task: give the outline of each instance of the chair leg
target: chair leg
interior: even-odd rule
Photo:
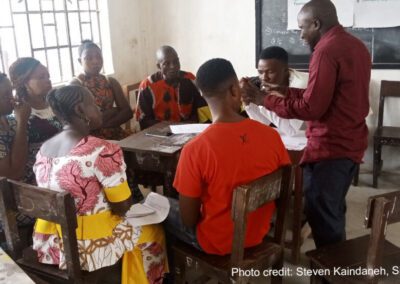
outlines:
[[[278,261],[272,266],[272,269],[278,271],[282,269],[283,267],[283,255],[284,253],[282,248],[282,251]],[[283,280],[283,276],[276,275],[278,276],[271,276],[271,280],[270,283],[273,284],[281,284]]]
[[[381,151],[382,147],[376,140],[374,143],[374,148],[373,167],[373,187],[376,188],[377,188],[378,184],[378,176],[380,171],[381,165]]]
[[[174,269],[174,283],[179,284],[183,284],[187,282],[185,282],[186,274],[186,265],[184,257],[176,253],[174,255],[175,266]]]
[[[314,273],[310,276],[310,284],[323,284],[328,282],[323,280],[325,279],[321,276]],[[313,269],[317,269],[317,267],[312,263],[314,262],[310,261],[310,268]]]
[[[241,277],[239,276],[236,280],[235,284],[246,284],[248,283],[247,278],[243,277]],[[221,283],[223,282],[219,282],[217,283]]]
[[[353,186],[358,186],[359,176],[360,167],[359,163],[356,167],[356,171],[353,178]]]
[[[295,173],[294,192],[293,220],[292,233],[291,257],[292,264],[298,264],[300,257],[300,248],[302,243],[301,238],[301,224],[303,213],[302,199],[303,197],[303,186],[302,171],[301,167],[296,167]]]

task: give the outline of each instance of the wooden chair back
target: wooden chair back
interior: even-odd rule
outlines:
[[[247,218],[248,213],[252,212],[268,203],[276,200],[280,204],[277,208],[276,222],[274,228],[274,242],[281,245],[283,248],[284,243],[285,227],[285,217],[288,207],[290,196],[290,186],[293,178],[291,166],[284,166],[274,172],[259,178],[251,183],[239,186],[234,191],[232,206],[232,217],[234,224],[234,233],[231,258],[231,267],[241,267],[244,256],[244,244],[246,232]]]
[[[130,106],[131,106],[133,112],[135,113],[137,101],[137,99],[139,91],[140,82],[136,82],[138,83],[128,84],[123,86],[123,90],[126,97]],[[135,115],[134,113],[134,118],[131,120],[125,123],[125,128],[128,130],[139,130],[138,128],[138,124],[132,125],[132,120],[134,124],[136,121]]]
[[[74,201],[70,194],[66,192],[58,192],[6,179],[7,178],[0,178],[0,213],[7,242],[8,252],[15,260],[25,268],[25,265],[30,266],[26,259],[23,259],[23,253],[30,245],[22,242],[19,236],[16,220],[16,213],[18,212],[31,217],[38,218],[57,223],[61,226],[64,251],[67,265],[67,269],[62,278],[72,283],[80,283],[81,275],[79,256],[76,235],[77,222],[76,217],[76,211]],[[43,274],[46,275],[47,271],[56,269],[56,275],[62,275],[61,271],[56,267],[43,264],[39,264],[36,256],[35,261],[32,265],[36,268],[39,267],[43,269]]]
[[[385,241],[386,227],[393,223],[400,222],[400,191],[391,192],[370,197],[368,200],[367,210],[365,218],[365,226],[371,229],[367,259],[367,268],[377,268],[382,265],[383,249]]]
[[[381,82],[380,95],[379,107],[378,118],[378,128],[382,127],[383,126],[383,122],[384,106],[385,98],[390,97],[395,97],[400,98],[400,81],[390,81],[382,80]]]

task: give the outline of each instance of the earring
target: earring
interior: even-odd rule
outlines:
[[[82,119],[89,128],[90,125],[90,119],[89,119],[85,116],[86,117],[81,117],[81,121]]]

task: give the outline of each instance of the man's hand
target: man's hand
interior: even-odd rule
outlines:
[[[262,105],[266,94],[265,93],[261,91],[246,77],[241,79],[240,82],[241,91],[242,95],[242,100],[245,105],[247,105],[252,102],[253,103],[257,105]]]
[[[288,87],[286,86],[278,85],[276,84],[262,83],[261,88],[261,90],[268,93],[269,94],[271,94],[275,95],[276,93],[280,93],[284,98],[288,90]]]

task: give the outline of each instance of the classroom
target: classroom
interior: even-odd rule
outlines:
[[[0,21],[0,283],[209,283],[400,283],[400,146],[400,81],[400,20],[396,13],[400,8],[399,0],[187,0],[1,0]]]

